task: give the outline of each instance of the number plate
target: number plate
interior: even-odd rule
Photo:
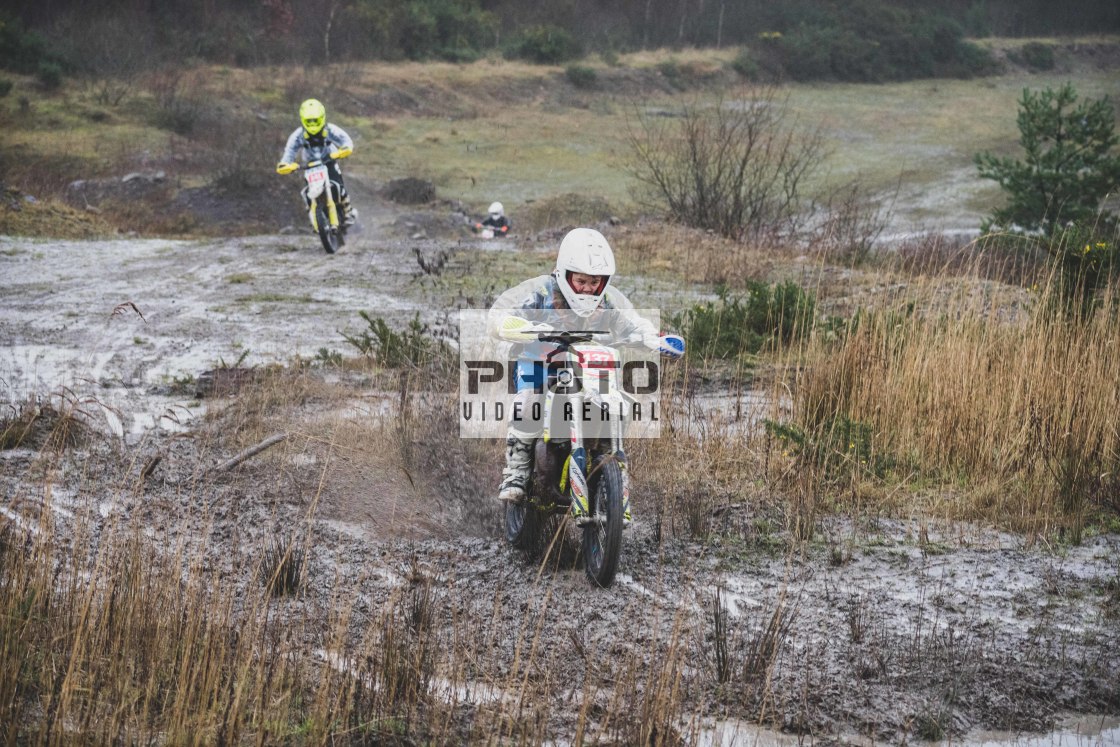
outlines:
[[[326,166],[320,165],[306,171],[305,174],[305,178],[309,185],[317,185],[322,182],[326,181],[328,174]]]

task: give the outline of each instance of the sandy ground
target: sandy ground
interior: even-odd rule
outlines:
[[[396,320],[442,314],[402,290],[419,271],[412,247],[437,252],[439,241],[393,237],[387,222],[375,217],[341,254],[327,257],[305,233],[198,242],[143,240],[61,242],[0,238],[0,398],[13,412],[33,399],[61,395],[81,404],[96,435],[64,459],[45,489],[35,449],[0,451],[0,519],[34,532],[49,505],[60,532],[82,515],[95,515],[100,530],[138,522],[156,541],[205,543],[233,579],[250,573],[252,552],[283,527],[306,526],[312,539],[308,608],[325,607],[342,584],[351,584],[358,617],[369,618],[422,576],[430,586],[438,628],[450,638],[462,619],[478,620],[475,688],[456,692],[468,708],[505,697],[492,688],[510,673],[518,647],[539,627],[550,645],[536,664],[546,683],[533,692],[553,703],[543,733],[561,744],[574,733],[563,698],[575,691],[609,704],[614,680],[605,661],[642,661],[651,673],[660,667],[675,631],[682,631],[680,736],[691,744],[780,744],[792,730],[807,733],[813,742],[912,742],[934,722],[953,743],[1120,744],[1120,612],[1115,608],[1120,536],[1095,536],[1075,547],[1026,546],[1023,539],[970,526],[894,520],[825,522],[818,543],[792,554],[761,532],[751,506],[729,507],[720,514],[720,539],[706,544],[659,536],[636,495],[639,518],[628,532],[619,579],[610,591],[591,590],[578,567],[537,569],[504,545],[488,490],[498,465],[474,473],[446,455],[420,479],[335,444],[294,437],[262,459],[225,473],[198,478],[197,465],[215,464],[236,452],[236,439],[201,439],[228,400],[196,399],[195,385],[201,372],[224,365],[289,365],[295,356],[314,358],[320,349],[346,352],[341,334],[363,309]],[[357,402],[311,400],[292,413],[288,431],[298,433],[325,416],[376,418],[380,407],[375,392]],[[713,611],[718,604],[728,625],[726,640],[732,670],[722,684],[717,676]],[[785,631],[762,676],[749,670],[767,626],[777,620]],[[154,452],[165,460],[145,483],[135,475]],[[309,632],[302,644],[329,652],[323,639]],[[776,732],[748,725],[760,718]]]

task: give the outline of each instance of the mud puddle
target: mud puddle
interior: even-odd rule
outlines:
[[[978,731],[967,734],[959,738],[920,742],[931,747],[1109,747],[1120,744],[1120,719],[1103,716],[1074,716],[1063,719],[1061,726],[1050,733],[1029,735],[1008,732]],[[805,739],[739,721],[729,720],[703,726],[693,743],[697,747],[799,747],[805,743]],[[841,743],[861,747],[873,747],[877,741],[855,734],[843,736]]]
[[[99,403],[110,413],[106,427],[116,435],[133,439],[154,428],[177,430],[199,413],[199,403],[193,402],[198,374],[219,367],[286,365],[298,356],[309,360],[347,345],[341,333],[358,325],[357,309],[389,317],[419,310],[394,290],[411,276],[414,260],[407,256],[363,251],[358,245],[331,257],[315,250],[306,237],[259,237],[221,242],[142,240],[55,242],[0,238],[3,338],[0,342],[0,399],[15,405],[53,393],[84,405]]]

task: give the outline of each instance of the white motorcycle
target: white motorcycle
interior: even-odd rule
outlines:
[[[504,518],[506,538],[511,545],[533,557],[541,551],[550,518],[570,513],[582,532],[582,552],[585,574],[593,586],[610,587],[616,574],[629,507],[629,484],[621,418],[611,418],[608,422],[588,424],[570,414],[584,412],[586,406],[593,411],[619,412],[626,398],[618,383],[619,355],[617,348],[593,343],[594,338],[612,335],[604,331],[556,331],[538,333],[537,340],[557,346],[550,362],[541,418],[542,434],[535,444],[534,463],[524,501],[506,505]]]
[[[496,229],[490,226],[487,226],[481,223],[474,223],[471,227],[472,231],[478,235],[482,239],[492,239],[496,237],[505,237],[509,228],[501,229]]]
[[[306,185],[301,193],[308,208],[308,216],[312,229],[319,237],[325,252],[333,254],[344,245],[347,226],[340,219],[340,186],[338,182],[331,179],[326,161],[316,160],[307,163],[302,169]]]

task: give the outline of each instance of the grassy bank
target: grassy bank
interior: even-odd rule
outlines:
[[[441,197],[461,200],[477,210],[499,197],[514,215],[535,200],[569,192],[605,199],[620,215],[633,215],[627,133],[638,111],[672,114],[682,103],[707,99],[721,92],[731,100],[746,81],[732,69],[733,50],[626,54],[608,65],[590,60],[591,81],[576,86],[561,68],[490,59],[467,65],[402,63],[336,65],[321,72],[279,67],[247,69],[212,67],[140,73],[121,80],[68,81],[56,91],[42,91],[32,77],[13,76],[14,89],[0,101],[0,118],[12,133],[2,152],[7,185],[42,198],[60,197],[75,179],[117,179],[133,171],[167,173],[169,191],[208,186],[218,195],[240,200],[281,193],[289,184],[270,173],[287,135],[297,123],[293,112],[302,98],[317,95],[327,103],[330,116],[358,138],[357,155],[347,164],[351,175],[373,184],[411,175],[433,180]],[[1005,151],[1014,148],[1016,100],[1024,87],[1039,89],[1072,80],[1084,97],[1116,93],[1113,71],[1073,57],[1065,66],[1041,73],[1011,65],[1003,74],[971,80],[932,80],[878,85],[800,84],[787,86],[791,110],[806,126],[821,127],[829,154],[814,189],[858,180],[895,207],[897,222],[972,227],[998,196],[995,187],[977,178],[971,157],[980,150]],[[136,210],[128,218],[135,231],[207,232],[206,220],[146,224]],[[173,210],[172,195],[153,190],[141,198]],[[109,193],[109,200],[124,203],[134,195]],[[13,126],[31,120],[36,127]]]

